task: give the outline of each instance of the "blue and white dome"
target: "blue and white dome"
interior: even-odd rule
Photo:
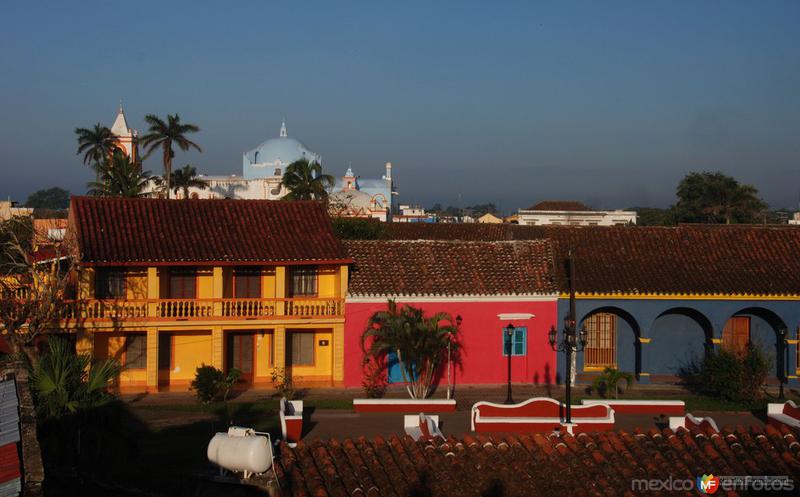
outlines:
[[[243,179],[255,179],[282,175],[288,165],[298,160],[305,159],[311,162],[321,162],[320,156],[310,151],[301,141],[288,137],[285,121],[281,127],[279,137],[267,140],[254,149],[243,154]]]

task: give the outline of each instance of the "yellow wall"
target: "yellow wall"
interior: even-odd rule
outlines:
[[[209,299],[214,297],[213,286],[213,272],[212,268],[199,268],[197,274],[197,298],[204,299]]]
[[[301,380],[306,377],[313,379],[330,378],[332,375],[332,355],[333,349],[332,332],[329,330],[287,330],[286,342],[288,351],[290,348],[292,333],[314,333],[314,366],[295,366],[291,367],[291,371],[292,377],[296,380]],[[320,340],[328,340],[328,346],[319,346]],[[286,361],[288,369],[291,359],[287,353]]]
[[[256,381],[267,381],[271,380],[271,374],[273,370],[272,361],[273,334],[267,330],[261,330],[256,332],[256,340],[255,344],[256,348],[256,358],[255,373]]]
[[[94,336],[94,356],[98,359],[113,359],[123,364],[126,335],[117,333],[96,333]],[[119,386],[124,389],[127,386],[140,385],[144,385],[146,380],[146,368],[139,369],[123,369],[119,377]],[[127,333],[129,335],[134,333]]]
[[[187,384],[193,379],[197,368],[203,364],[212,365],[212,336],[210,331],[172,332],[159,332],[172,334],[172,370],[159,369],[159,382],[168,382],[172,384]],[[169,351],[162,351],[168,354]]]
[[[338,292],[339,271],[337,266],[320,266],[318,276],[318,297],[336,297]]]

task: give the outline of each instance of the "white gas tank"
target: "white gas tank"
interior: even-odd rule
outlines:
[[[218,433],[210,440],[207,450],[207,456],[209,461],[227,470],[232,471],[250,473],[262,473],[271,467],[273,454],[271,446],[267,437],[258,435],[250,428],[230,427],[228,433]]]

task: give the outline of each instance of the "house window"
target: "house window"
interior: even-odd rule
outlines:
[[[616,315],[609,313],[595,313],[585,319],[583,323],[587,333],[587,344],[584,351],[584,369],[599,369],[616,366]]]
[[[292,268],[291,291],[291,296],[317,296],[317,275],[318,271],[316,266],[300,266],[298,267]]]
[[[129,335],[125,337],[124,369],[146,369],[146,363],[147,341],[145,335],[142,334],[138,335]]]
[[[116,299],[125,297],[125,270],[117,268],[103,268],[98,270],[96,280],[96,298],[101,299]]]
[[[527,352],[527,342],[526,338],[527,334],[527,327],[518,327],[515,328],[511,337],[511,356],[524,356]],[[509,336],[504,327],[502,331],[503,356],[508,356],[509,346]]]
[[[259,268],[236,268],[234,271],[234,298],[261,298],[261,272]]]
[[[302,332],[292,332],[291,350],[292,366],[314,366],[314,333]]]
[[[194,268],[187,269],[185,268],[173,268],[170,272],[169,278],[170,286],[170,298],[175,299],[192,299],[196,298],[196,278],[197,274]]]

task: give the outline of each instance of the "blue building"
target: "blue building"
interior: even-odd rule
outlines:
[[[397,195],[392,178],[392,163],[388,161],[385,165],[385,174],[379,179],[364,179],[354,173],[352,167],[348,167],[345,175],[337,179],[330,195],[330,201],[334,215],[351,217],[374,218],[387,222],[392,221],[392,215],[395,211],[395,199]]]
[[[265,141],[253,149],[243,153],[243,179],[252,179],[263,178],[275,176],[280,177],[287,166],[296,161],[306,159],[309,163],[316,162],[322,163],[321,157],[307,148],[303,143],[296,139],[288,136],[285,120],[281,125],[279,136]]]

